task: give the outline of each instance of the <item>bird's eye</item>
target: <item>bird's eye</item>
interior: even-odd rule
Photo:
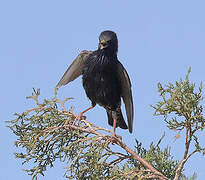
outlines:
[[[108,39],[107,44],[111,44],[111,42],[113,41],[109,40]]]
[[[105,42],[100,43],[104,46],[108,44]]]

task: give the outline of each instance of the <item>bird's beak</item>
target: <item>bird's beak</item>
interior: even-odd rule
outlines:
[[[100,43],[100,48],[101,50],[107,47],[107,42],[106,44],[105,40],[101,40]]]

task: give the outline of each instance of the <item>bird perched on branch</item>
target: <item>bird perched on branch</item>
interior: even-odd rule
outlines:
[[[129,127],[129,132],[132,133],[133,127],[133,103],[131,87],[131,83],[128,74],[122,64],[118,60],[117,56],[118,48],[118,41],[117,37],[115,33],[111,31],[105,31],[100,34],[99,39],[99,45],[97,51],[82,51],[68,68],[61,79],[58,83],[56,87],[58,88],[74,80],[81,75],[84,88],[87,96],[91,101],[92,105],[88,108],[80,113],[76,118],[80,119],[84,113],[93,108],[97,104],[104,107],[107,112],[108,120],[109,125],[113,126],[113,136],[115,136],[115,128],[119,127],[123,129],[128,129]],[[128,123],[128,128],[123,117],[121,110],[121,96],[123,100],[125,105],[125,106]]]

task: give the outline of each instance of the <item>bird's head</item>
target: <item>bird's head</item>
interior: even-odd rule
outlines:
[[[115,33],[112,31],[106,30],[108,31],[104,31],[100,34],[99,39],[99,45],[98,49],[103,51],[113,53],[117,53],[118,49],[118,41],[116,33]]]

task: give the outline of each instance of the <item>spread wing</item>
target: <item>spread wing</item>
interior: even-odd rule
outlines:
[[[58,83],[56,87],[56,88],[60,88],[63,85],[65,85],[74,80],[82,74],[82,71],[83,65],[88,56],[92,51],[88,51],[84,50],[85,51],[81,51],[81,52],[68,68]]]
[[[129,132],[132,133],[133,127],[133,118],[134,114],[133,107],[133,101],[132,97],[131,84],[128,74],[126,70],[120,62],[118,64],[118,76],[121,82],[122,94],[121,94],[125,105],[126,113],[128,121]]]

